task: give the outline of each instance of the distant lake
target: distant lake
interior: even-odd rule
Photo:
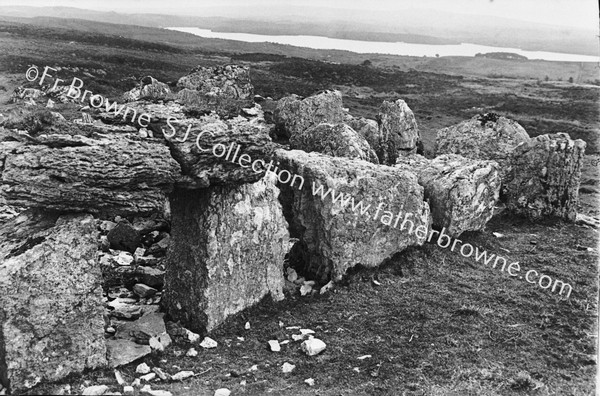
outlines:
[[[507,52],[519,54],[531,59],[540,59],[550,61],[595,62],[600,62],[600,57],[572,54],[538,51],[526,51],[514,48],[495,47],[464,43],[456,45],[444,45],[418,44],[399,42],[379,42],[337,39],[318,36],[290,35],[279,35],[275,36],[241,33],[234,33],[216,32],[206,29],[182,27],[170,27],[166,29],[189,33],[206,38],[215,38],[257,43],[258,42],[266,42],[318,49],[325,49],[344,50],[359,53],[373,53],[421,57],[422,56],[435,57],[436,55],[443,56],[467,56],[471,57],[478,53],[499,52]]]

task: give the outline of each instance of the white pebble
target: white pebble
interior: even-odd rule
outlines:
[[[142,374],[146,374],[150,373],[151,370],[149,366],[145,363],[140,363],[136,368],[136,373]]]
[[[301,349],[309,356],[313,356],[318,354],[324,350],[326,349],[326,344],[322,341],[316,338],[312,338],[305,341],[301,344]]]
[[[200,346],[206,349],[216,348],[218,345],[218,343],[214,340],[206,336],[200,344]]]
[[[271,351],[276,352],[280,352],[281,350],[281,348],[279,342],[276,340],[272,340],[268,341],[270,348]]]

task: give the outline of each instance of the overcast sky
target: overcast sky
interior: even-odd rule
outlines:
[[[597,0],[411,0],[272,0],[139,0],[36,0],[20,1],[0,0],[0,5],[59,6],[67,6],[97,10],[133,13],[155,13],[179,15],[228,16],[240,17],[240,10],[249,8],[266,16],[280,16],[287,11],[297,13],[308,7],[324,7],[338,9],[350,9],[370,11],[383,10],[396,11],[412,8],[428,8],[448,12],[495,16],[549,24],[592,29],[598,29],[599,14]]]

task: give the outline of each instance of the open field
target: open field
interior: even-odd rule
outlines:
[[[217,349],[201,351],[197,358],[184,357],[189,345],[180,340],[163,354],[150,356],[146,361],[171,373],[189,369],[202,374],[185,382],[154,386],[182,395],[212,395],[217,388],[228,387],[234,394],[311,395],[593,395],[596,364],[599,235],[596,229],[554,221],[533,223],[500,212],[482,232],[464,234],[460,239],[572,284],[573,292],[568,300],[432,244],[405,252],[380,269],[356,271],[331,293],[309,298],[290,295],[281,303],[264,302],[229,321],[210,335],[220,343]],[[562,131],[587,142],[589,155],[583,174],[581,212],[599,216],[599,149],[598,140],[600,87],[592,84],[598,76],[597,65],[462,58],[427,59],[328,52],[265,44],[248,44],[188,37],[182,33],[78,21],[62,21],[67,30],[42,24],[30,25],[0,19],[0,107],[16,87],[26,83],[25,72],[29,65],[63,67],[58,76],[66,80],[80,77],[91,91],[116,99],[146,74],[171,84],[195,66],[234,63],[249,65],[256,93],[277,99],[292,93],[307,96],[321,89],[336,88],[344,93],[344,103],[352,115],[373,118],[382,100],[405,99],[417,117],[427,153],[431,153],[437,130],[490,110],[519,121],[532,136]],[[296,333],[287,325],[313,329],[329,346],[323,354],[310,359],[300,352],[297,342],[285,345],[280,353],[269,352],[266,341],[277,338],[281,341]],[[97,371],[64,380],[75,390],[84,383],[109,385],[118,390],[112,371]],[[296,365],[295,372],[283,375],[280,368],[285,361]],[[128,381],[134,379],[135,364],[122,370]],[[314,388],[304,383],[306,378],[315,378]],[[30,392],[52,391],[56,384]],[[361,65],[368,58],[372,66]],[[252,329],[243,329],[248,320]],[[492,232],[504,234],[499,239]]]

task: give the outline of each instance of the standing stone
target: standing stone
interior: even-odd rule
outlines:
[[[448,154],[458,154],[470,159],[489,160],[497,161],[500,166],[501,177],[503,181],[512,168],[512,152],[517,145],[531,140],[524,128],[516,122],[493,113],[485,113],[453,126],[441,129],[437,132],[435,148],[435,155]]]
[[[368,267],[377,266],[406,247],[423,244],[429,232],[431,221],[428,203],[424,202],[424,192],[413,172],[393,167],[375,165],[364,161],[359,161],[294,150],[290,151],[277,150],[276,155],[280,163],[280,168],[302,177],[302,187],[299,180],[281,186],[285,212],[295,237],[300,238],[301,252],[305,259],[305,271],[325,284],[329,279],[338,280],[344,276],[347,269],[359,264]],[[331,200],[335,194],[337,203]],[[323,197],[330,188],[331,193]]]
[[[289,236],[286,223],[277,199],[279,192],[275,185],[273,173],[255,183],[238,186],[222,186],[193,191],[177,190],[171,199],[172,215],[172,245],[167,254],[165,286],[162,302],[167,312],[174,321],[180,321],[185,327],[197,332],[210,331],[230,316],[256,303],[269,293],[275,301],[283,298],[283,261],[288,249]]]
[[[308,152],[318,152],[332,156],[363,160],[375,163],[379,163],[377,156],[365,139],[349,126],[342,123],[334,124],[323,123],[303,131],[294,133],[290,139],[290,144],[291,148],[298,149]]]
[[[277,128],[277,132],[281,136],[289,138],[293,135],[298,133],[302,133],[309,128],[322,123],[327,123],[336,124],[344,121],[345,117],[342,100],[342,94],[338,91],[325,91],[302,100],[295,95],[283,98],[278,103],[274,113],[274,117]]]
[[[493,161],[484,161],[468,159],[458,155],[448,154],[429,160],[419,155],[398,158],[397,166],[417,173],[420,185],[424,187],[425,198],[429,203],[434,226],[438,228],[445,228],[448,235],[456,237],[465,231],[472,231],[481,230],[493,215],[494,207],[498,201],[501,182],[497,163]]]
[[[379,145],[374,148],[381,162],[387,165],[394,165],[398,156],[416,153],[420,136],[415,116],[404,100],[399,99],[394,102],[384,101],[381,106],[377,116],[379,128]]]
[[[71,374],[107,365],[102,300],[102,275],[96,261],[97,245],[97,233],[94,219],[89,215],[54,216],[26,212],[0,226],[0,381],[13,392],[32,387],[43,381],[57,381]]]
[[[507,208],[511,210],[534,219],[544,216],[556,216],[566,220],[575,221],[577,214],[578,193],[580,184],[581,170],[586,144],[582,139],[572,140],[567,133],[557,133],[537,136],[530,141],[519,145],[512,154],[512,170],[507,175],[505,182]]]

